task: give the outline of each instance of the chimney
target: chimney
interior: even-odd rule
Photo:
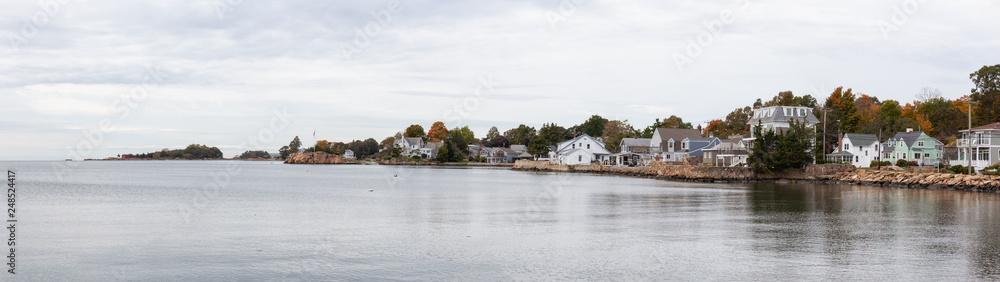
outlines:
[[[906,132],[909,133],[913,132],[913,129],[911,128],[906,128]]]
[[[843,151],[843,135],[842,133],[838,135],[838,145],[837,150],[838,152]]]

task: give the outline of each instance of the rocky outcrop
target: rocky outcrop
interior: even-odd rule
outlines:
[[[552,165],[545,161],[518,161],[512,169],[535,171],[555,171],[601,173],[672,180],[711,182],[747,182],[770,181],[799,181],[817,183],[857,184],[861,185],[962,190],[989,192],[1000,192],[1000,176],[974,175],[962,175],[938,173],[917,173],[870,170],[859,170],[850,165],[836,164],[810,165],[803,169],[790,169],[780,173],[766,174],[756,174],[750,168],[732,167],[716,167],[670,164],[662,162],[653,162],[649,167],[613,167],[594,165]]]
[[[324,152],[311,152],[307,153],[293,153],[286,159],[284,163],[291,164],[357,164],[357,161],[344,158],[337,155]]]

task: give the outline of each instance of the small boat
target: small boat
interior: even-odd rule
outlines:
[[[373,192],[374,190],[375,189],[371,188],[370,187],[369,192]]]
[[[69,162],[74,161],[72,159],[68,158],[63,160]]]

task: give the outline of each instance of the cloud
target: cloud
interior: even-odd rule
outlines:
[[[385,18],[389,1],[248,1],[220,10],[219,1],[125,2],[108,1],[68,2],[16,50],[4,40],[0,44],[0,92],[13,107],[0,117],[0,128],[17,131],[18,137],[0,139],[0,144],[30,153],[0,154],[0,158],[62,159],[66,147],[76,143],[102,119],[113,119],[121,131],[112,133],[92,157],[171,144],[199,143],[235,149],[242,139],[266,124],[269,111],[286,107],[297,119],[269,145],[275,150],[295,135],[308,136],[315,129],[334,141],[386,137],[416,122],[427,127],[464,99],[473,97],[481,76],[493,76],[497,90],[464,122],[483,134],[492,125],[509,128],[521,123],[537,127],[550,122],[572,127],[596,112],[614,119],[628,119],[637,129],[672,114],[694,122],[725,116],[730,111],[787,90],[805,94],[842,85],[883,99],[910,100],[922,86],[940,87],[948,98],[966,95],[971,85],[967,75],[983,65],[996,64],[1000,41],[987,35],[1000,33],[993,16],[1000,10],[996,1],[927,2],[885,39],[876,24],[887,19],[906,1],[753,1],[745,8],[737,1],[549,1],[400,1],[401,9]],[[110,104],[141,85],[150,66],[161,67],[164,80],[121,121]],[[0,12],[0,36],[23,36],[24,19],[43,11],[36,2],[13,2]],[[677,69],[673,55],[684,50],[727,10],[734,16],[683,72]],[[360,32],[379,27],[362,48],[355,44]],[[342,47],[358,48],[358,53],[346,57]],[[829,93],[813,93],[820,101]],[[44,143],[30,141],[47,137]]]

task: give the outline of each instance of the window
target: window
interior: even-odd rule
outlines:
[[[590,144],[587,144],[586,148],[587,146],[587,149],[590,149]]]
[[[850,144],[845,143],[843,147],[843,150],[846,151],[850,149]]]
[[[923,157],[926,158],[930,157],[930,154],[928,153],[924,153]]]
[[[687,143],[682,143],[682,149],[686,149],[687,147],[687,145],[686,147]]]
[[[785,115],[788,116],[793,116],[793,109],[789,108],[786,108]]]
[[[669,155],[668,153],[666,156],[665,154],[665,159],[670,159],[671,157],[670,153]]]
[[[918,141],[917,146],[922,147],[924,146],[924,142],[922,141]]]
[[[805,117],[806,115],[806,110],[804,109],[800,109],[800,116],[801,116]]]
[[[578,162],[582,162],[582,155],[579,155],[578,158]]]
[[[920,159],[920,155],[921,157],[920,153],[914,153],[914,159]]]
[[[575,144],[571,144],[571,148],[575,148]]]
[[[868,156],[868,151],[865,151],[865,156]]]
[[[891,158],[891,154],[889,153],[884,153],[884,158],[888,159]]]

